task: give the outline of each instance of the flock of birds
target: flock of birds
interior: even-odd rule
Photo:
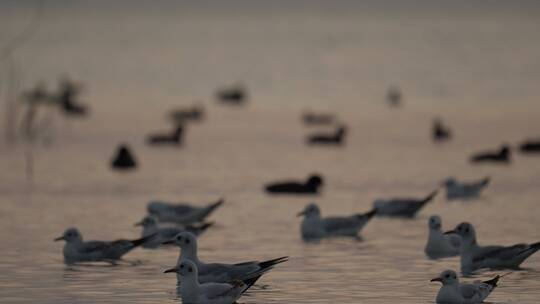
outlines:
[[[153,249],[171,246],[180,248],[180,254],[174,267],[167,269],[164,273],[175,273],[177,278],[177,291],[183,303],[227,304],[234,303],[265,274],[281,263],[288,261],[288,257],[284,256],[262,261],[252,261],[233,264],[207,263],[200,260],[197,251],[198,237],[214,224],[205,220],[225,203],[223,198],[203,206],[159,201],[150,201],[147,206],[147,215],[134,225],[142,227],[141,238],[133,240],[99,241],[85,241],[77,228],[69,228],[55,241],[65,240],[63,252],[65,263],[69,265],[86,262],[107,262],[113,264],[124,262],[123,256],[138,247]],[[424,253],[432,259],[460,256],[460,270],[466,276],[482,269],[516,269],[529,257],[540,249],[540,242],[507,246],[483,246],[478,244],[474,226],[464,221],[448,232],[443,232],[441,216],[433,215],[428,219],[428,234]],[[375,217],[412,218],[438,194],[441,189],[435,189],[424,196],[416,198],[403,197],[375,199],[371,210],[362,213],[343,216],[323,217],[317,204],[309,203],[297,215],[302,218],[300,232],[303,240],[311,241],[329,237],[348,237],[359,238],[360,231]],[[436,303],[466,304],[479,303],[485,300],[497,286],[502,275],[498,275],[490,280],[461,283],[456,272],[452,270],[444,270],[431,282],[440,282],[442,286],[436,296]],[[204,110],[200,105],[187,109],[176,109],[167,115],[173,126],[169,133],[148,135],[146,143],[153,146],[182,144],[186,122],[199,120],[204,117]],[[326,134],[310,134],[305,142],[310,145],[328,145],[339,146],[345,143],[347,127],[332,114],[307,112],[301,117],[306,125],[335,125],[335,132]],[[313,173],[304,180],[287,180],[270,182],[262,187],[268,195],[317,195],[325,185],[322,174]],[[447,200],[471,200],[479,197],[490,182],[490,176],[475,181],[461,182],[449,176],[439,187],[445,190]],[[474,163],[508,163],[510,159],[510,147],[504,144],[499,150],[483,152],[471,156],[470,161]],[[224,104],[241,105],[247,101],[247,91],[240,85],[219,91],[215,97]],[[121,144],[111,163],[112,169],[134,169],[138,165],[128,146]],[[437,142],[451,139],[453,135],[450,129],[439,119],[434,119],[431,138]],[[398,107],[401,103],[402,95],[398,88],[394,87],[389,90],[387,98],[389,105]],[[519,147],[523,153],[540,153],[540,141],[527,141]]]

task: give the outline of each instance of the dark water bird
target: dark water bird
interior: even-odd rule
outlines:
[[[309,136],[307,140],[307,144],[318,145],[341,145],[345,143],[345,137],[347,133],[347,126],[339,126],[333,134],[314,134]]]
[[[435,197],[438,191],[436,190],[425,197],[420,199],[412,198],[400,198],[382,199],[378,199],[374,201],[373,206],[377,211],[376,215],[379,216],[400,217],[411,218],[415,216],[417,212],[421,209]]]
[[[337,120],[335,116],[331,114],[327,113],[316,113],[308,111],[303,114],[302,118],[304,123],[308,125],[324,125],[333,124]]]
[[[111,168],[120,170],[133,169],[137,167],[137,163],[135,159],[135,158],[127,145],[124,144],[119,146],[116,153],[111,162]]]
[[[181,124],[187,121],[200,121],[204,119],[205,113],[205,109],[200,105],[184,108],[179,108],[172,110],[168,113],[168,117],[176,124]]]
[[[190,260],[184,260],[175,267],[164,271],[164,273],[176,273],[178,278],[182,283],[177,286],[177,291],[182,303],[203,304],[230,304],[237,303],[237,301],[262,275],[256,275],[245,279],[233,280],[221,283],[215,282],[200,283],[200,270],[196,263]]]
[[[149,135],[147,138],[147,143],[151,145],[182,145],[183,141],[184,127],[183,125],[178,125],[180,126],[177,126],[173,133],[160,133]]]
[[[185,203],[171,203],[160,201],[152,201],[147,204],[147,210],[149,214],[157,218],[161,222],[165,222],[174,223],[182,225],[186,225],[204,221],[211,214],[219,207],[224,204],[224,199],[221,198],[215,202],[210,203],[200,207]]]
[[[57,99],[64,113],[69,116],[84,116],[88,114],[88,110],[86,106],[78,102],[77,99],[80,93],[80,86],[68,79],[64,79],[60,85],[60,91],[58,94]]]
[[[507,145],[502,145],[498,151],[491,151],[481,152],[473,155],[469,160],[473,163],[486,163],[490,162],[495,163],[510,163],[510,147]]]
[[[187,231],[194,234],[194,235],[198,236],[205,232],[209,227],[213,226],[213,223],[202,223],[199,225],[188,225],[184,227],[174,226],[165,226],[159,225],[157,221],[154,217],[150,216],[146,216],[141,221],[136,223],[135,226],[142,226],[143,228],[141,233],[141,237],[147,237],[145,236],[155,235],[154,238],[146,242],[141,246],[144,248],[156,248],[161,247],[164,242],[171,240],[178,234],[182,232]]]
[[[540,139],[536,140],[528,140],[524,142],[519,145],[519,148],[522,153],[540,153]]]
[[[54,241],[64,240],[66,242],[63,249],[64,261],[67,264],[71,264],[83,262],[107,262],[114,264],[121,260],[122,256],[139,246],[152,239],[156,235],[151,235],[138,239],[132,240],[100,241],[83,241],[83,238],[80,232],[75,228],[68,228],[61,237],[56,238]]]
[[[286,256],[264,261],[251,261],[233,264],[217,263],[204,263],[198,256],[198,240],[194,234],[187,232],[182,232],[176,236],[173,240],[166,242],[165,245],[170,244],[175,244],[181,248],[180,255],[177,261],[177,266],[181,263],[187,260],[193,261],[197,266],[199,270],[199,283],[216,282],[222,283],[234,280],[243,280],[257,276],[263,275],[271,270],[278,264],[288,261],[288,257]],[[182,278],[176,276],[179,280]]]
[[[490,181],[490,177],[485,177],[480,180],[475,181],[471,182],[460,182],[452,177],[448,177],[443,184],[446,190],[446,196],[447,200],[465,200],[477,198],[480,194],[483,189],[488,185]]]
[[[247,100],[248,96],[247,91],[243,85],[237,84],[239,85],[232,86],[218,90],[216,94],[216,98],[221,102],[226,104],[237,105],[244,104]]]
[[[321,217],[321,213],[319,207],[314,203],[310,203],[304,208],[305,209],[296,215],[304,217],[301,224],[301,235],[304,240],[317,239],[328,237],[342,236],[357,237],[360,231],[370,220],[376,213],[375,209],[363,214],[356,214],[347,216]]]
[[[447,232],[444,234],[458,234],[462,239],[462,245],[460,263],[461,261],[461,271],[465,274],[470,274],[476,270],[481,269],[518,269],[521,264],[529,257],[540,250],[540,242],[529,244],[522,243],[511,246],[502,246],[498,245],[482,246],[478,244],[474,226],[466,221],[457,225],[455,229]]]
[[[320,190],[324,183],[322,176],[315,174],[311,174],[305,182],[297,181],[283,181],[279,182],[271,183],[265,186],[266,192],[272,194],[318,194]]]
[[[498,285],[499,279],[506,275],[498,275],[491,279],[483,282],[479,280],[469,283],[460,283],[456,272],[452,270],[445,270],[437,277],[431,280],[431,282],[440,282],[442,285],[436,297],[436,304],[477,304],[484,303],[484,301]]]
[[[393,107],[397,107],[401,105],[403,97],[400,88],[396,86],[391,86],[388,90],[386,98],[387,103],[391,106]]]
[[[433,121],[432,130],[432,139],[435,141],[445,141],[451,139],[452,135],[452,133],[448,127],[444,125],[442,121],[440,119],[436,119]]]

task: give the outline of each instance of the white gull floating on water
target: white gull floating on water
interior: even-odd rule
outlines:
[[[485,281],[476,281],[472,283],[460,283],[456,273],[451,270],[445,270],[437,277],[431,280],[431,282],[441,282],[442,285],[436,297],[436,302],[439,304],[471,304],[482,303],[497,286],[498,281],[502,276],[497,275],[495,278]]]
[[[182,300],[182,303],[197,304],[231,304],[236,302],[247,289],[248,289],[256,282],[260,275],[244,280],[235,280],[225,283],[216,283],[212,282],[199,284],[198,269],[195,263],[189,260],[185,260],[176,267],[165,271],[165,273],[175,272],[181,279],[182,284],[178,285],[178,292]]]
[[[446,234],[451,234],[455,233],[461,236],[462,240],[461,260],[461,271],[465,274],[469,274],[478,269],[488,268],[493,269],[516,269],[530,256],[540,249],[540,242],[532,244],[518,244],[511,246],[480,246],[477,242],[475,230],[472,224],[465,222],[458,225],[454,230],[446,232]]]
[[[442,221],[439,215],[432,215],[428,221],[428,230],[429,228],[428,240],[424,251],[429,258],[436,259],[455,256],[459,255],[461,247],[461,237],[456,234],[444,234],[441,228],[442,226]]]
[[[301,230],[302,238],[307,239],[316,239],[335,236],[343,236],[358,237],[359,232],[369,221],[376,213],[375,209],[364,214],[355,214],[350,216],[334,217],[330,217],[322,218],[321,216],[319,207],[313,203],[309,203],[302,212],[298,213],[298,216],[304,216],[301,225]]]
[[[460,182],[452,177],[448,177],[444,182],[444,186],[446,190],[446,196],[447,200],[464,200],[473,199],[479,197],[482,190],[487,187],[490,181],[490,177],[486,177],[480,180],[472,182]]]
[[[193,224],[191,223],[201,222],[225,202],[223,198],[217,201],[201,207],[193,206],[189,204],[183,203],[174,204],[161,201],[152,201],[148,203],[147,208],[148,213],[156,218],[161,222],[169,222],[184,225]]]
[[[176,265],[180,265],[183,261],[188,260],[192,261],[197,266],[199,283],[216,282],[220,283],[225,282],[229,282],[233,280],[245,280],[259,276],[271,270],[276,265],[284,262],[288,260],[286,256],[261,262],[257,261],[253,261],[234,264],[212,263],[205,263],[199,260],[197,253],[197,239],[192,233],[186,232],[182,232],[176,236],[173,240],[163,243],[166,244],[175,244],[182,249]],[[180,276],[177,277],[180,282]]]

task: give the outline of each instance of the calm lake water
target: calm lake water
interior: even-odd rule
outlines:
[[[540,241],[538,198],[540,194],[540,158],[516,154],[510,166],[472,166],[466,161],[472,152],[498,147],[503,142],[514,144],[528,137],[539,137],[540,9],[534,1],[501,2],[459,1],[334,2],[236,1],[232,2],[118,1],[113,2],[45,1],[35,34],[15,53],[14,61],[26,88],[42,80],[52,89],[59,77],[66,74],[85,83],[83,101],[91,106],[91,116],[83,120],[65,119],[53,112],[40,113],[49,123],[46,139],[35,144],[0,145],[0,303],[177,303],[174,275],[161,274],[163,270],[175,264],[178,250],[135,250],[125,258],[142,261],[141,266],[65,267],[62,262],[62,244],[51,241],[68,227],[77,226],[86,239],[137,238],[141,231],[132,225],[144,216],[146,203],[152,199],[204,203],[225,196],[226,204],[211,217],[216,225],[199,239],[201,257],[208,261],[237,262],[289,255],[292,259],[266,275],[240,303],[432,303],[440,285],[428,281],[446,268],[459,269],[458,258],[430,261],[422,253],[427,235],[427,218],[432,214],[442,215],[444,229],[466,220],[476,225],[480,243],[507,244]],[[376,197],[424,196],[448,176],[469,180],[491,175],[493,181],[480,200],[464,203],[447,203],[441,194],[413,220],[375,219],[362,231],[363,240],[335,239],[309,245],[300,240],[298,212],[309,202],[317,202],[326,216],[368,211]],[[172,107],[201,101],[207,108],[207,121],[188,126],[185,147],[156,149],[144,145],[144,134],[169,128],[163,114]],[[350,135],[343,149],[309,148],[304,143],[306,135],[321,129],[304,127],[299,120],[303,109],[331,111],[349,125]],[[489,300],[496,303],[538,304],[540,275],[540,253],[523,263],[525,270],[506,276]],[[323,194],[317,197],[269,197],[262,192],[262,184],[279,178],[303,178],[312,172],[320,172],[327,178]],[[33,14],[32,1],[1,1],[0,6],[0,40],[2,44],[28,24]],[[212,101],[214,88],[240,81],[248,87],[251,98],[246,108],[227,108]],[[130,143],[141,166],[133,173],[113,173],[107,166],[118,143]],[[428,135],[433,117],[439,116],[453,128],[456,140],[435,146]],[[405,93],[404,106],[399,109],[388,109],[384,103],[386,88],[397,83]],[[33,180],[27,180],[25,158],[31,153],[34,159]],[[498,272],[483,272],[476,278],[490,278]]]

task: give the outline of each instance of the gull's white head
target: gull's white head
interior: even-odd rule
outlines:
[[[183,260],[178,266],[164,271],[164,273],[169,273],[173,272],[178,274],[183,278],[197,278],[198,272],[197,266],[190,260]]]
[[[431,215],[428,221],[428,226],[430,230],[434,230],[438,231],[441,229],[442,223],[441,217],[437,215]]]
[[[437,277],[431,280],[431,282],[440,282],[444,285],[454,285],[459,283],[459,280],[455,271],[451,270],[445,270]]]
[[[72,242],[82,241],[82,236],[78,230],[79,229],[73,228],[68,228],[61,237],[54,239],[54,241],[58,241],[63,240],[69,243]]]
[[[456,226],[454,230],[446,232],[445,234],[449,234],[453,233],[457,234],[461,236],[464,244],[475,244],[476,242],[476,237],[475,230],[472,224],[471,224],[467,222],[463,222]]]
[[[157,220],[154,218],[150,216],[146,216],[139,222],[134,225],[137,226],[141,226],[146,228],[156,226],[157,224]]]
[[[185,250],[189,250],[196,249],[197,247],[197,243],[196,236],[193,234],[189,232],[185,231],[185,232],[178,233],[173,240],[166,242],[162,244],[174,244],[179,247],[184,251]]]
[[[310,217],[316,216],[319,217],[320,215],[320,210],[318,206],[314,203],[309,203],[304,209],[304,210],[298,213],[297,216],[301,216]]]

